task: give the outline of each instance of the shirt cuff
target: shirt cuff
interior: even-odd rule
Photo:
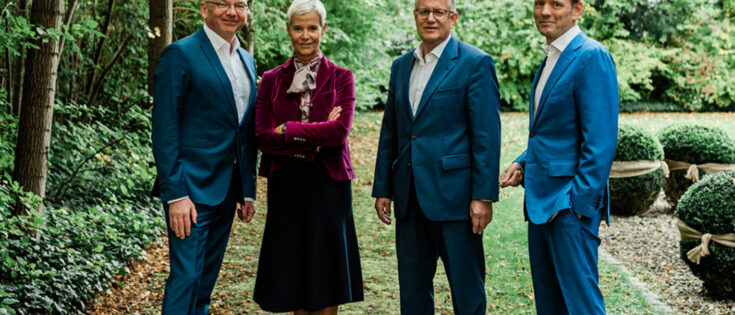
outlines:
[[[169,205],[178,201],[180,201],[189,197],[188,195],[180,198],[179,198],[167,201],[167,205],[168,203]]]
[[[244,201],[253,202],[255,201],[255,199],[250,197],[246,197],[245,196]]]

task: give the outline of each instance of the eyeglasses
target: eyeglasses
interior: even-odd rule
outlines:
[[[231,7],[234,7],[236,11],[241,12],[245,12],[248,8],[247,4],[243,2],[241,2],[233,4],[214,1],[205,1],[206,3],[214,5],[216,9],[220,10],[222,11],[227,10]]]
[[[430,14],[433,13],[434,17],[437,19],[443,19],[455,12],[450,10],[442,9],[432,9],[422,8],[418,8],[414,10],[415,12],[420,18],[425,20],[429,18]]]

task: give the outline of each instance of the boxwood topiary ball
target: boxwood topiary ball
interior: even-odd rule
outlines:
[[[720,129],[698,125],[675,125],[666,127],[659,138],[664,149],[665,159],[696,164],[715,163],[730,164],[735,163],[735,141],[728,137],[726,133]],[[693,182],[685,177],[687,170],[672,171],[664,186],[664,190],[667,200],[675,210],[679,199]],[[706,173],[700,170],[700,179]]]
[[[674,215],[691,227],[701,232],[716,235],[735,233],[735,171],[711,174],[691,186],[689,190],[683,195],[675,212]],[[687,258],[686,253],[693,248],[699,245],[702,241],[680,241],[680,248],[681,256],[696,276],[703,280],[707,292],[714,297],[735,299],[735,248],[727,247],[711,240],[709,244],[710,255],[703,257],[698,265]]]
[[[663,169],[659,169],[653,172],[634,177],[624,178],[610,178],[610,210],[613,214],[626,216],[639,214],[648,210],[655,201],[663,185],[664,179]],[[659,161],[663,159],[664,151],[658,140],[640,128],[629,125],[621,125],[618,131],[618,138],[615,161],[633,161],[646,160]]]

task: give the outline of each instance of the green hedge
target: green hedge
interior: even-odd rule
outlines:
[[[659,169],[651,173],[629,178],[610,178],[610,197],[611,213],[618,215],[635,215],[647,211],[655,201],[662,187],[664,180],[663,170]],[[657,139],[640,128],[629,125],[621,125],[618,131],[618,138],[615,161],[662,160],[664,155],[663,148]]]
[[[664,129],[659,138],[664,148],[664,155],[667,160],[686,162],[692,164],[719,163],[730,164],[735,163],[735,142],[721,129],[699,125],[673,125]],[[676,207],[679,199],[693,182],[685,177],[687,170],[672,171],[670,177],[665,181],[664,189],[667,199],[674,209]],[[706,173],[700,170],[700,178]]]
[[[691,186],[681,199],[675,213],[677,217],[691,227],[703,233],[709,233],[715,235],[731,233],[735,233],[735,172],[723,172],[709,175],[700,181]],[[703,280],[704,286],[709,294],[717,298],[735,299],[735,248],[728,247],[714,242],[709,243],[710,255],[702,258],[699,264],[693,263],[687,258],[686,253],[693,248],[701,244],[701,241],[680,241],[680,248],[681,256],[696,276]]]

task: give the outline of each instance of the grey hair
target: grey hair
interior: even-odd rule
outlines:
[[[456,0],[448,0],[449,6],[450,11],[455,12],[456,12]],[[415,8],[419,8],[418,7],[419,0],[415,0]]]
[[[290,6],[287,12],[289,26],[292,22],[292,17],[295,15],[300,15],[309,13],[315,11],[319,15],[320,19],[320,24],[323,28],[326,20],[326,10],[324,6],[320,0],[294,0]]]

